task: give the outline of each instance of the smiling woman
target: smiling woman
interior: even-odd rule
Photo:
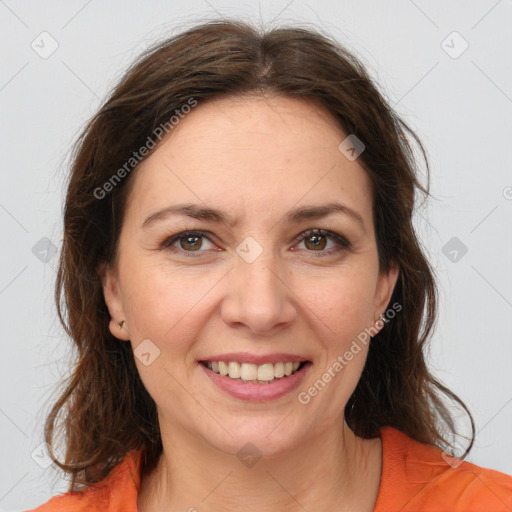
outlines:
[[[412,225],[416,193],[429,191],[418,182],[409,134],[423,151],[419,139],[389,107],[357,59],[328,37],[303,28],[282,28],[262,33],[242,22],[223,20],[197,26],[152,48],[133,65],[85,129],[76,146],[64,213],[64,239],[55,293],[60,319],[76,346],[77,358],[73,373],[46,422],[46,443],[64,446],[60,459],[51,449],[55,464],[71,475],[70,491],[39,507],[38,511],[100,510],[117,511],[237,510],[242,506],[261,511],[442,511],[509,510],[512,506],[512,478],[447,454],[455,427],[442,395],[465,407],[457,397],[433,377],[426,366],[424,351],[436,319],[436,284]],[[177,112],[186,112],[134,167],[107,190],[103,185]],[[474,430],[466,449],[455,455],[466,456],[473,442]],[[66,316],[59,301],[64,291]],[[193,98],[194,109],[182,109]]]

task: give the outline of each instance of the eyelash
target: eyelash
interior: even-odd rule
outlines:
[[[345,250],[350,250],[352,246],[346,238],[338,234],[331,231],[320,229],[310,229],[298,235],[293,241],[299,243],[309,237],[316,235],[320,235],[329,239],[335,243],[337,247],[328,251],[315,251],[309,250],[307,251],[313,253],[317,252],[319,253],[314,257],[320,257],[333,254]],[[189,230],[187,231],[183,231],[164,240],[160,246],[161,249],[169,249],[173,251],[180,252],[189,257],[199,257],[195,253],[206,252],[201,250],[193,251],[188,251],[170,246],[176,242],[187,237],[202,237],[206,238],[213,243],[208,237],[209,233],[201,230]]]

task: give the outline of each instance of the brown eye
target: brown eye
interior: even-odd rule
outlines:
[[[196,236],[190,236],[182,237],[179,239],[181,248],[185,250],[192,250],[194,251],[198,249],[202,246],[202,236]]]
[[[324,235],[313,234],[308,236],[304,238],[305,245],[306,245],[308,249],[316,250],[318,249],[323,250],[325,247],[327,243],[326,238]]]
[[[214,247],[213,243],[208,239],[208,233],[201,231],[185,231],[168,238],[160,245],[160,249],[167,249],[188,256],[200,256],[202,252],[203,252]],[[213,246],[204,248],[205,241]],[[198,253],[197,255],[191,253]]]
[[[331,254],[344,250],[349,250],[351,246],[350,242],[345,237],[333,232],[320,229],[313,229],[300,234],[294,241],[303,242],[309,252],[317,252],[319,256]],[[325,249],[329,241],[335,245],[326,251]]]

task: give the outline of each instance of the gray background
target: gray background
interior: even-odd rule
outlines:
[[[0,255],[0,306],[3,332],[0,377],[0,427],[1,431],[0,510],[21,510],[38,505],[66,487],[52,468],[44,469],[45,455],[41,449],[43,420],[57,382],[68,372],[68,344],[56,318],[53,293],[57,257],[52,250],[60,248],[63,187],[71,142],[133,58],[149,44],[200,21],[227,15],[270,25],[309,23],[330,33],[362,59],[390,101],[426,144],[432,166],[432,192],[435,198],[414,220],[439,278],[442,291],[439,323],[432,344],[430,361],[435,374],[466,402],[475,416],[478,433],[469,461],[512,474],[512,343],[512,229],[512,158],[510,137],[512,133],[512,1],[329,1],[248,2],[222,1],[87,1],[47,2],[0,0],[1,65],[0,92],[2,157],[0,199],[1,250]],[[59,44],[55,52],[48,56],[52,44]]]

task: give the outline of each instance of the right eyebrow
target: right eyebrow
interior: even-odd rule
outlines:
[[[140,228],[146,228],[158,221],[164,220],[170,216],[177,215],[187,216],[196,219],[219,223],[225,223],[231,226],[235,224],[231,218],[226,214],[219,210],[212,208],[205,207],[201,205],[193,204],[182,204],[178,205],[172,205],[155,212],[146,218]]]

